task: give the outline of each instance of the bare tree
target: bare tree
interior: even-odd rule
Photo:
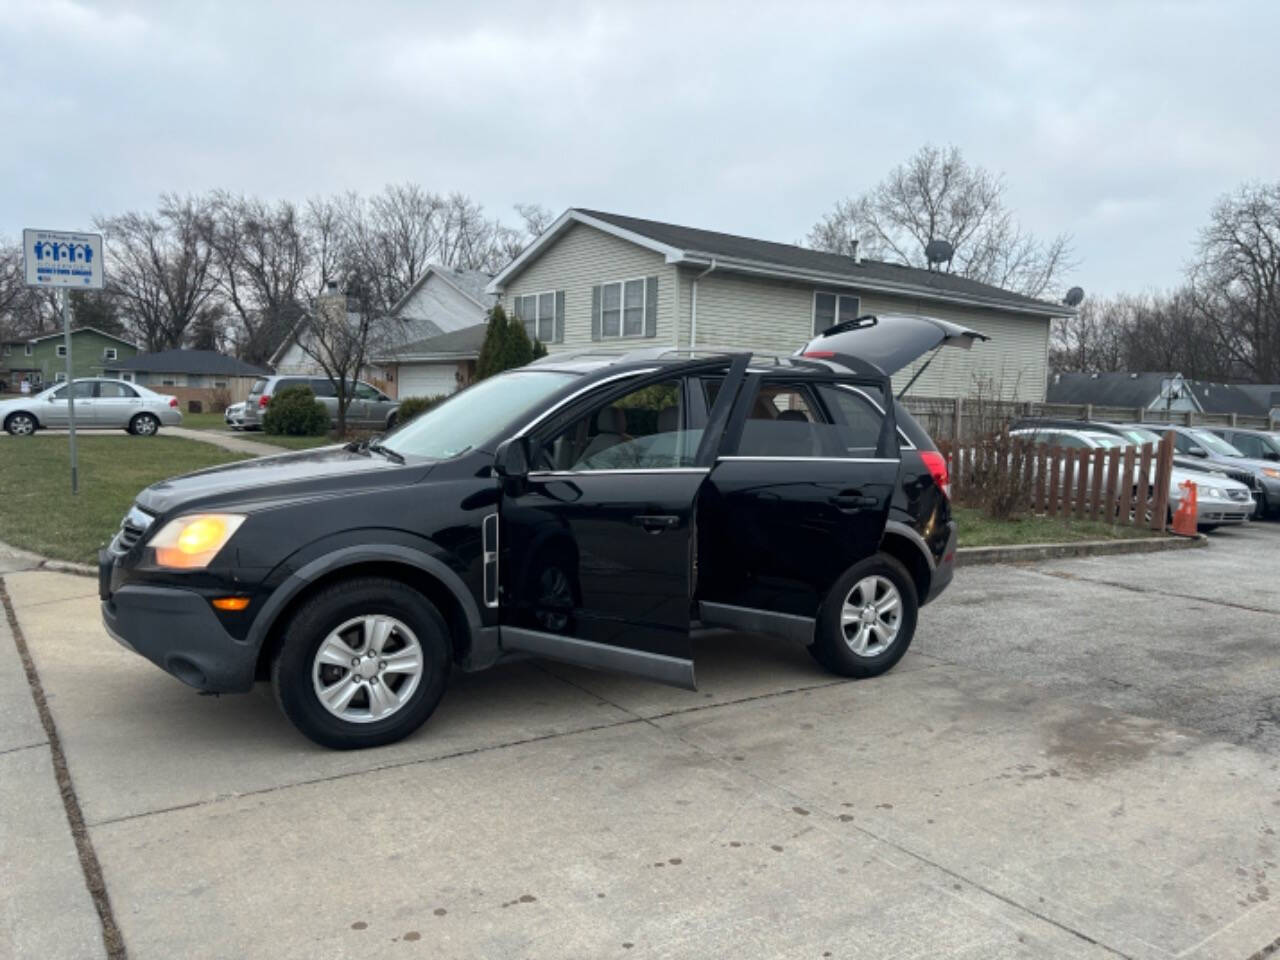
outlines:
[[[150,351],[181,347],[187,330],[216,289],[212,273],[212,248],[208,240],[211,231],[208,204],[201,199],[164,194],[156,214],[132,212],[95,221],[106,239],[107,257],[105,266],[109,289],[117,296],[130,323]]]
[[[293,204],[285,200],[271,207],[258,199],[217,191],[210,197],[209,242],[213,252],[215,269],[211,274],[221,296],[237,318],[242,331],[238,353],[253,364],[265,361],[288,332],[286,325],[296,320],[305,282],[312,268],[313,254],[304,219]]]
[[[1248,184],[1218,201],[1211,214],[1209,223],[1201,232],[1198,248],[1199,260],[1189,269],[1190,294],[1201,330],[1212,330],[1234,366],[1245,376],[1257,382],[1280,383],[1280,182],[1268,184]]]
[[[1004,203],[1004,179],[978,166],[970,166],[955,146],[944,149],[926,144],[911,159],[895,168],[880,184],[858,197],[841,201],[812,228],[807,241],[814,248],[849,255],[857,245],[865,256],[926,268],[925,248],[931,240],[948,240],[955,254],[944,270],[1033,296],[1043,296],[1061,284],[1063,277],[1074,265],[1069,238],[1063,234],[1043,243],[1022,229]]]
[[[555,214],[547,208],[537,203],[518,203],[513,206],[522,220],[525,233],[531,241],[549,228],[556,218]]]

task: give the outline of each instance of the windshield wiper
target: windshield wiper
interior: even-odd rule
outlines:
[[[381,454],[399,465],[406,462],[404,456],[396,451],[386,447],[380,443],[375,441],[371,441],[366,445],[366,449],[373,452]]]

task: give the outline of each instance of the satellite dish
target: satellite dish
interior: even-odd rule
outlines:
[[[1074,286],[1067,291],[1063,301],[1067,306],[1074,307],[1079,305],[1082,301],[1084,297],[1084,292],[1082,288],[1078,286]]]
[[[929,241],[925,248],[925,256],[930,265],[937,263],[950,262],[954,255],[954,249],[951,243],[945,240],[935,239]]]

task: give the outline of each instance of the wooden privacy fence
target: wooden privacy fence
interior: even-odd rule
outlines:
[[[982,502],[1003,494],[1038,514],[1064,519],[1091,520],[1164,531],[1167,524],[1173,454],[1174,433],[1166,433],[1159,444],[1098,449],[1063,448],[1001,434],[962,444],[943,441],[938,445],[949,465],[953,497],[959,502]]]

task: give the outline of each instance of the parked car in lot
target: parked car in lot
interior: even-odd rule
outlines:
[[[88,428],[123,428],[134,435],[150,436],[158,432],[161,425],[178,426],[183,421],[176,397],[159,394],[135,383],[106,378],[76,379],[71,385],[61,383],[39,393],[0,402],[0,423],[9,434],[16,436],[30,435],[39,429],[69,426],[69,407],[73,398],[77,426]]]
[[[508,657],[534,655],[694,688],[692,633],[713,626],[778,634],[804,644],[819,663],[842,675],[870,678],[892,668],[911,644],[919,607],[936,597],[952,579],[956,535],[944,457],[891,393],[890,375],[938,345],[969,344],[980,334],[946,322],[903,316],[881,322],[867,316],[832,328],[786,359],[731,352],[707,357],[657,347],[621,355],[562,354],[480,381],[375,442],[258,459],[164,481],[142,491],[98,564],[105,627],[120,642],[201,691],[236,692],[270,676],[284,713],[312,740],[339,749],[389,743],[417,729],[436,708],[451,669],[480,670]]]
[[[1169,516],[1178,509],[1184,495],[1182,484],[1190,479],[1197,486],[1197,529],[1208,533],[1222,525],[1233,525],[1247,522],[1255,512],[1255,504],[1248,487],[1221,474],[1211,479],[1204,473],[1188,471],[1175,465],[1170,474]],[[1011,436],[1021,437],[1052,446],[1092,450],[1160,443],[1160,436],[1154,432],[1135,427],[1115,428],[1115,432],[1095,428],[1095,424],[1088,424],[1080,430],[1057,427],[1024,427],[1010,431]],[[1154,482],[1154,465],[1147,483]],[[1084,468],[1087,472],[1093,468],[1087,464]]]
[[[1264,430],[1224,427],[1207,428],[1213,433],[1226,441],[1250,459],[1280,462],[1280,435]]]
[[[239,402],[228,405],[224,411],[224,420],[229,429],[234,430],[240,430],[244,429],[246,402]]]
[[[250,430],[261,429],[263,416],[273,395],[290,386],[309,386],[329,412],[331,427],[337,426],[338,402],[334,383],[326,377],[280,376],[259,377],[251,387],[245,406],[243,429]],[[364,381],[356,381],[351,388],[352,399],[348,407],[346,421],[349,426],[368,429],[388,430],[394,427],[398,402]]]
[[[1213,465],[1245,472],[1252,478],[1257,504],[1257,517],[1262,518],[1280,510],[1280,464],[1270,460],[1249,458],[1239,449],[1206,428],[1174,425],[1147,426],[1152,429],[1171,430],[1175,433],[1175,448],[1179,453]]]

